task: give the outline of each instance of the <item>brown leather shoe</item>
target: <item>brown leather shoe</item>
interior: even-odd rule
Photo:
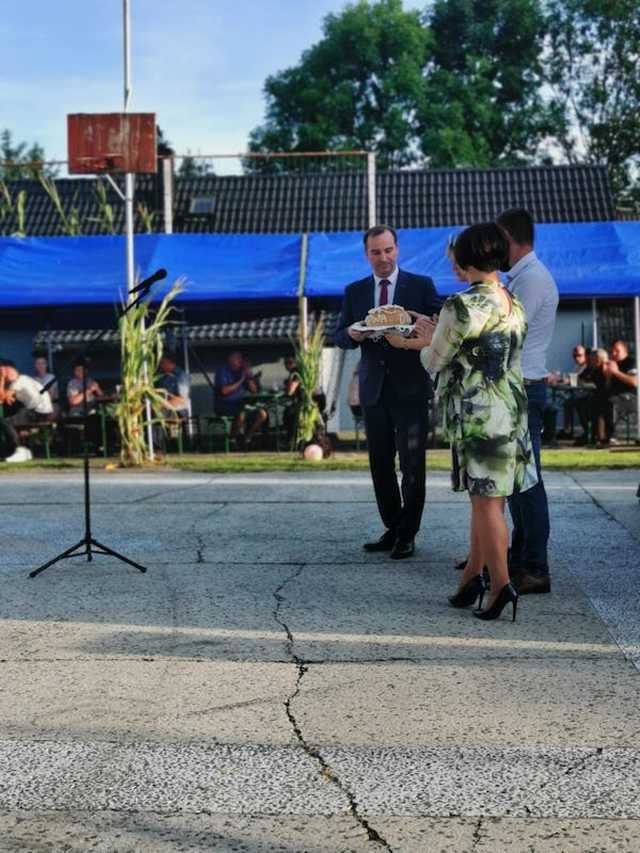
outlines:
[[[395,560],[408,558],[414,555],[415,548],[414,539],[413,538],[398,537],[390,554],[391,558]]]
[[[515,584],[519,595],[538,594],[545,594],[551,592],[550,575],[534,575],[523,573]]]

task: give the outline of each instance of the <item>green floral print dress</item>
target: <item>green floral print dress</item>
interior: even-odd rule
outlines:
[[[474,283],[467,290],[446,299],[431,344],[421,351],[421,360],[426,370],[434,377],[437,373],[437,396],[443,408],[445,435],[451,443],[453,460],[452,483],[454,491],[468,490],[471,495],[498,497],[529,489],[537,483],[537,477],[527,419],[527,398],[520,366],[520,356],[527,329],[526,315],[522,304],[513,295],[511,313],[506,314],[498,291],[500,285],[489,281]]]

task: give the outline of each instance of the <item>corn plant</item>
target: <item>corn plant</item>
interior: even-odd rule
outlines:
[[[64,235],[70,236],[76,236],[81,235],[82,231],[78,208],[73,205],[68,215],[64,208],[54,179],[41,172],[38,175],[41,185],[49,197],[59,217]]]
[[[4,180],[0,180],[0,222],[4,222],[12,213],[13,209],[13,201],[9,190]]]
[[[141,221],[146,233],[149,234],[154,233],[154,223],[156,215],[154,211],[150,211],[148,207],[145,203],[137,203],[137,210]]]
[[[322,322],[318,321],[306,341],[302,334],[302,330],[299,331],[297,340],[293,341],[300,384],[300,395],[298,405],[298,413],[297,434],[299,446],[303,447],[310,442],[313,438],[316,427],[321,418],[321,414],[314,396],[320,384],[322,354],[324,343],[324,327]]]
[[[26,192],[22,190],[17,193],[14,211],[17,225],[16,229],[12,236],[19,237],[26,237],[26,218],[25,214],[26,196]]]
[[[107,189],[104,181],[98,179],[95,187],[95,191],[100,211],[100,221],[105,231],[109,234],[116,235],[115,222],[115,216],[113,207],[109,202],[107,196]]]
[[[122,316],[119,323],[121,352],[121,392],[115,411],[121,437],[120,463],[125,467],[139,466],[150,460],[150,451],[145,439],[146,417],[146,403],[148,399],[152,412],[152,423],[164,424],[168,406],[165,392],[154,387],[154,380],[163,351],[163,330],[171,316],[173,300],[182,289],[182,282],[179,278],[165,296],[154,316],[150,318],[148,302],[142,302]]]
[[[26,217],[25,213],[26,203],[26,190],[19,191],[14,202],[8,187],[4,180],[0,180],[0,223],[4,223],[5,220],[15,220],[17,227],[11,236],[18,237],[26,237]]]

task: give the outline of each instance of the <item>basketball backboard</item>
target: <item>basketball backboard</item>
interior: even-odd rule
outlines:
[[[70,174],[99,174],[107,172],[152,173],[157,172],[156,131],[156,118],[154,113],[109,113],[105,114],[68,114],[68,169]]]

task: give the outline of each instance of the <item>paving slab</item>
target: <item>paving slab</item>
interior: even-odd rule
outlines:
[[[354,827],[350,817],[332,816],[278,817],[223,815],[174,815],[107,812],[47,811],[38,813],[0,812],[0,831],[3,837],[3,853],[22,853],[26,850],[61,850],[79,853],[89,850],[101,853],[168,853],[177,850],[205,853],[212,851],[244,853],[325,853],[365,853],[379,847],[371,844],[363,829]],[[430,853],[474,853],[478,851],[525,851],[529,853],[637,853],[638,823],[630,820],[538,820],[387,817],[378,821],[378,829],[390,848],[399,853],[426,851]],[[48,847],[42,847],[44,837],[49,839]]]
[[[287,745],[296,741],[283,709],[296,684],[296,669],[292,664],[192,661],[165,658],[158,660],[72,660],[8,662],[0,668],[0,715],[3,737],[15,740],[71,740],[75,742],[148,743],[178,742],[188,744],[251,743]]]
[[[638,681],[636,669],[619,657],[574,661],[568,671],[565,658],[489,661],[423,662],[395,664],[382,663],[364,668],[352,663],[308,667],[293,705],[295,716],[309,743],[315,746],[347,743],[354,747],[384,746],[466,746],[536,748],[541,745],[540,720],[544,720],[544,745],[555,748],[577,743],[599,747],[640,747],[640,727],[635,703],[638,697]]]

